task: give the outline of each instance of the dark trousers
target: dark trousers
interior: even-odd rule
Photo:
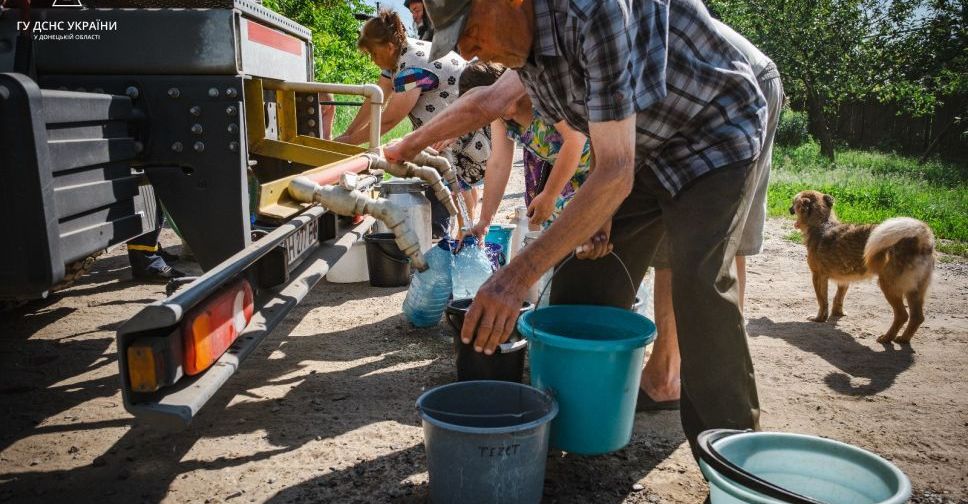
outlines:
[[[127,244],[129,250],[136,250],[146,252],[157,252],[159,237],[161,230],[160,225],[157,229],[136,237],[128,241]]]
[[[552,284],[551,304],[601,304],[628,308],[634,300],[635,288],[641,282],[663,236],[668,240],[673,278],[672,292],[681,357],[681,419],[686,436],[694,450],[697,435],[709,428],[758,428],[759,408],[753,368],[746,339],[744,320],[738,304],[738,292],[733,264],[739,241],[739,230],[747,215],[753,190],[752,162],[716,170],[696,180],[673,199],[648,167],[637,170],[633,191],[613,217],[611,240],[615,251],[628,268],[634,283],[633,287],[612,255],[593,261],[572,260],[562,266]]]
[[[158,253],[159,249],[159,238],[164,220],[164,216],[160,205],[156,201],[157,215],[155,229],[129,240],[126,245],[128,250],[129,260],[133,270],[140,272],[146,272],[152,269],[160,269],[165,266],[165,262]]]

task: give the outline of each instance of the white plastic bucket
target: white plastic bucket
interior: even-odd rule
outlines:
[[[326,280],[333,283],[352,283],[365,282],[369,280],[369,275],[366,256],[365,242],[361,239],[354,242],[350,248],[330,269],[326,276]]]

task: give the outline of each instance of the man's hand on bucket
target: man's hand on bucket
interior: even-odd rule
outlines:
[[[610,242],[610,234],[612,223],[610,218],[605,225],[588,240],[578,247],[576,251],[576,258],[583,259],[593,260],[601,258],[607,255],[613,250],[613,246]]]
[[[480,288],[465,318],[460,338],[466,344],[470,344],[473,338],[475,351],[490,355],[494,353],[498,345],[507,341],[513,329],[528,288],[520,279],[524,277],[515,271],[512,263],[496,271]]]

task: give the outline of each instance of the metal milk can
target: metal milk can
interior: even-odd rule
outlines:
[[[393,179],[380,183],[380,196],[405,209],[408,216],[407,221],[417,236],[421,251],[426,251],[432,246],[431,217],[431,208],[429,200],[424,196],[425,187],[423,181],[416,179]],[[374,227],[374,232],[390,232],[389,228],[379,220]]]

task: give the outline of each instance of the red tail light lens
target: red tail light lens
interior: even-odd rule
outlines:
[[[229,347],[238,337],[251,319],[254,309],[253,289],[246,280],[238,280],[203,304],[192,309],[184,319],[182,330],[184,349],[183,359],[185,375],[197,375],[212,365]]]

